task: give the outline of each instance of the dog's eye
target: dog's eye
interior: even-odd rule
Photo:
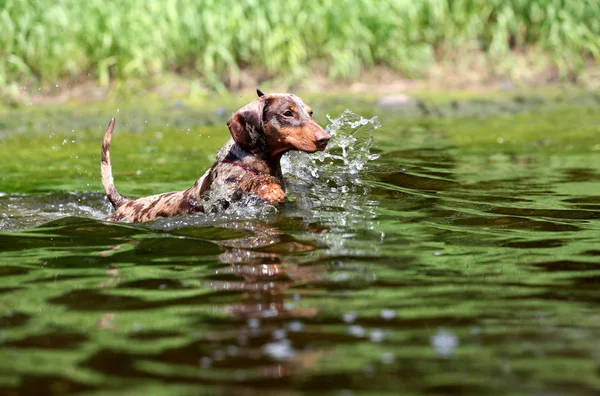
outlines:
[[[288,110],[283,113],[283,114],[288,117],[292,117],[293,115],[292,111],[290,110]]]

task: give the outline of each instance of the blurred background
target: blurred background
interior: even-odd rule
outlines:
[[[128,91],[164,86],[186,92],[205,90],[221,91],[253,88],[259,83],[313,90],[334,86],[340,89],[366,90],[373,84],[386,85],[393,81],[424,81],[440,87],[466,87],[481,84],[542,84],[558,81],[592,85],[600,74],[597,62],[600,57],[600,3],[596,0],[391,0],[383,1],[361,0],[280,1],[258,0],[170,0],[158,1],[136,0],[59,0],[50,2],[33,0],[4,0],[0,6],[0,88],[5,100],[19,100],[26,90],[30,96],[61,91],[86,84],[101,87],[119,87],[126,83]]]

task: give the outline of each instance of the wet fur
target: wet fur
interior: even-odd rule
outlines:
[[[104,135],[101,164],[102,183],[107,196],[115,210],[107,220],[141,222],[152,220],[158,217],[163,217],[204,212],[203,202],[210,192],[216,189],[225,190],[229,200],[235,201],[247,194],[255,196],[269,203],[276,204],[287,200],[280,164],[281,157],[286,151],[295,150],[309,152],[324,150],[330,137],[325,130],[312,119],[312,111],[299,97],[289,94],[272,94],[266,95],[257,89],[259,98],[234,113],[227,123],[232,137],[219,151],[212,167],[187,190],[166,193],[130,200],[120,195],[115,187],[110,159],[110,146],[115,120],[111,120]]]

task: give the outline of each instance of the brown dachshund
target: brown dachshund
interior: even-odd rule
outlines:
[[[329,134],[312,119],[312,110],[297,96],[290,94],[265,94],[257,90],[259,98],[234,113],[227,123],[232,137],[219,151],[214,164],[193,186],[186,190],[155,195],[132,200],[126,199],[117,192],[113,178],[110,157],[110,144],[115,122],[113,117],[105,132],[102,150],[101,169],[103,187],[115,210],[107,219],[114,221],[126,220],[133,222],[141,222],[163,217],[204,212],[204,203],[212,191],[224,191],[229,201],[236,201],[247,195],[255,196],[273,205],[287,200],[280,163],[282,155],[291,150],[296,150],[311,153],[324,150],[330,138]]]

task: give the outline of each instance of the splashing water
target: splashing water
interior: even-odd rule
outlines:
[[[337,119],[327,116],[331,123],[326,128],[331,137],[327,150],[309,155],[292,151],[282,162],[282,169],[288,180],[288,189],[295,193],[297,206],[332,224],[343,226],[353,222],[361,222],[374,216],[372,208],[378,204],[365,199],[370,188],[362,183],[361,176],[369,161],[374,160],[380,156],[370,153],[373,142],[372,132],[380,127],[377,117],[368,119],[356,114],[346,109]]]
[[[351,192],[359,192],[364,196],[369,190],[361,183],[360,174],[367,164],[379,156],[370,152],[373,142],[372,131],[381,127],[377,117],[367,119],[347,109],[335,119],[327,115],[330,123],[326,128],[331,137],[327,150],[309,155],[299,152],[290,152],[282,158],[281,167],[290,188],[302,202],[296,201],[305,209],[318,208],[335,198],[338,207],[352,207],[357,205],[346,200],[353,200]],[[210,214],[212,208],[217,207],[218,216],[225,215],[229,217],[265,217],[277,212],[277,207],[269,205],[254,197],[248,197],[236,202],[230,202],[226,191],[214,191],[204,204]],[[301,200],[308,196],[308,201]],[[305,189],[310,191],[299,191]]]
[[[332,118],[328,113],[327,117],[331,123],[325,128],[332,137],[325,152],[319,152],[308,156],[304,153],[292,152],[282,159],[282,169],[284,174],[294,177],[304,182],[314,183],[325,175],[337,186],[341,188],[343,192],[356,184],[360,184],[360,173],[369,161],[376,160],[379,156],[370,152],[373,142],[372,131],[377,129],[381,126],[377,117],[368,119],[354,113],[348,109],[336,118]]]
[[[237,201],[231,201],[228,193],[225,189],[221,190],[213,189],[202,203],[206,211],[205,214],[214,218],[237,219],[255,218],[260,219],[265,219],[277,212],[277,207],[273,205],[266,203],[257,197],[248,195]]]
[[[320,235],[320,242],[325,243],[330,254],[350,254],[361,255],[367,252],[377,251],[378,246],[372,244],[367,248],[360,243],[349,230],[367,228],[377,233],[378,222],[376,221],[378,202],[369,198],[369,186],[363,183],[362,178],[369,162],[379,158],[377,154],[370,153],[373,142],[373,131],[381,127],[377,117],[367,119],[348,110],[346,110],[336,118],[328,117],[330,124],[325,128],[331,137],[327,150],[309,155],[292,151],[282,161],[282,169],[286,177],[288,195],[295,200],[293,207],[288,207],[288,215],[302,217],[307,221],[316,221],[323,226],[329,228],[329,232]],[[354,279],[364,282],[373,280],[368,267],[354,268],[347,266],[331,273],[331,281],[348,281]]]

